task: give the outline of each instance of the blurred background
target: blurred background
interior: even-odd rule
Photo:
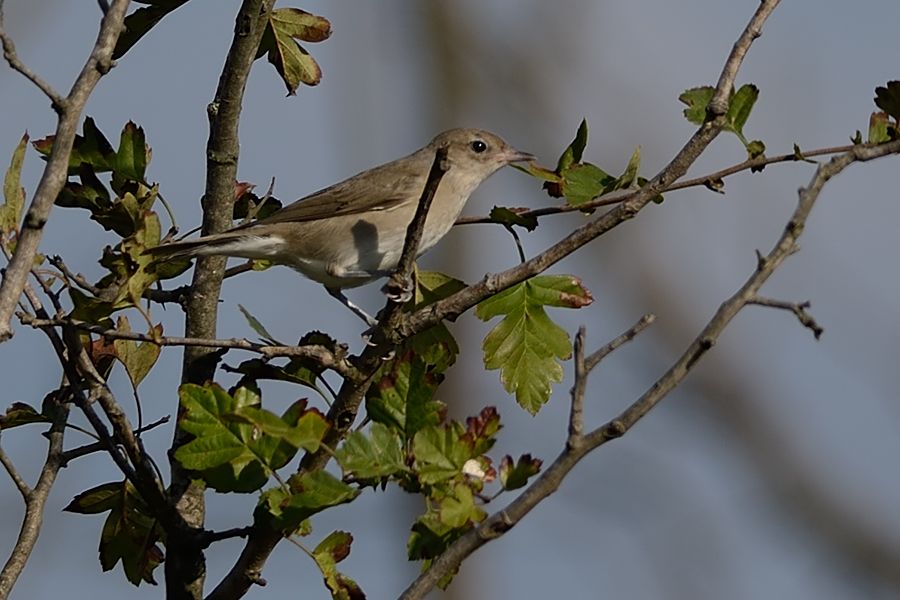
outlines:
[[[753,307],[743,311],[685,383],[627,435],[583,460],[558,491],[509,534],[470,557],[444,598],[612,597],[625,599],[890,598],[900,597],[900,406],[898,402],[900,334],[897,271],[900,169],[896,157],[852,167],[827,186],[795,254],[762,291],[765,295],[793,301],[812,300],[812,313],[826,331],[819,342],[787,312]],[[441,129],[458,126],[487,127],[551,167],[584,116],[591,126],[585,159],[620,174],[635,146],[643,147],[642,175],[651,176],[669,160],[692,132],[676,98],[686,88],[715,82],[727,54],[759,2],[749,0],[463,1],[450,2],[307,0],[292,4],[330,19],[332,38],[306,47],[323,66],[323,83],[289,98],[273,69],[261,60],[252,71],[242,118],[239,178],[265,187],[276,177],[276,196],[288,201],[419,148]],[[596,301],[580,311],[553,310],[552,317],[571,332],[584,323],[590,349],[605,343],[648,311],[659,316],[653,328],[603,362],[590,381],[586,419],[596,426],[632,402],[661,374],[755,266],[754,249],[769,251],[815,167],[799,162],[730,177],[722,196],[700,188],[676,192],[551,270],[581,275]],[[858,128],[865,133],[875,87],[898,77],[900,2],[875,0],[853,3],[786,2],[775,11],[745,62],[737,83],[754,82],[762,93],[744,132],[765,142],[769,154],[845,144]],[[194,0],[164,19],[99,85],[86,111],[112,140],[129,118],[144,127],[154,155],[147,175],[173,204],[183,232],[199,224],[205,165],[206,114],[232,34],[238,1]],[[120,571],[101,575],[96,550],[103,518],[60,513],[75,493],[120,476],[105,455],[92,455],[63,470],[50,498],[42,538],[12,597],[157,598],[163,588],[130,586]],[[467,314],[452,327],[464,351],[438,394],[460,419],[487,404],[498,405],[505,426],[492,456],[530,452],[548,462],[563,448],[572,365],[545,409],[532,418],[504,393],[497,373],[482,370],[480,340],[491,326]],[[337,527],[354,533],[353,552],[341,569],[374,598],[395,597],[419,572],[404,556],[409,526],[422,509],[417,499],[389,489],[317,516],[309,546]],[[290,340],[318,327],[359,349],[361,324],[319,287],[285,268],[228,279],[222,291],[219,337],[254,337],[236,306],[242,303],[281,339]],[[6,22],[23,60],[60,90],[67,90],[93,45],[100,14],[93,0],[6,1]],[[471,281],[516,263],[516,247],[498,226],[459,226],[419,264]],[[57,383],[60,369],[43,334],[20,327],[13,342],[0,345],[1,404],[39,401]],[[52,132],[56,120],[43,95],[4,65],[0,70],[0,161],[4,169],[23,130],[36,139]],[[72,269],[97,279],[101,246],[115,241],[79,210],[55,209],[41,251],[63,255]],[[313,562],[290,544],[281,544],[266,565],[267,587],[252,589],[253,598],[329,598]],[[466,214],[486,214],[492,205],[543,207],[551,201],[530,178],[507,168],[479,188]],[[140,390],[146,422],[174,412],[181,350],[169,348]],[[46,448],[34,429],[3,434],[3,447],[32,482]],[[209,529],[247,525],[255,496],[209,496]],[[5,476],[0,477],[0,555],[6,560],[23,513],[21,498]],[[690,173],[698,175],[742,161],[745,152],[735,137],[722,134]],[[523,241],[532,256],[586,218],[570,214],[548,218]],[[208,553],[209,590],[237,557],[242,541],[217,543]],[[171,437],[172,424],[144,436],[161,465]],[[267,406],[277,407],[298,397],[298,389],[275,385],[265,389]],[[44,163],[30,150],[22,179],[30,198]],[[170,335],[182,334],[180,311],[153,309]],[[373,311],[383,303],[376,285],[350,294]],[[127,379],[117,370],[112,382],[121,402],[134,413]],[[85,442],[74,432],[67,445]]]

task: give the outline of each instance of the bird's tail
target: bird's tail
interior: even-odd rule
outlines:
[[[247,237],[243,234],[227,232],[224,233],[206,236],[195,239],[162,244],[155,247],[146,249],[143,254],[153,256],[157,261],[178,258],[185,258],[209,255],[241,255],[235,252],[236,247],[242,245],[242,239]]]

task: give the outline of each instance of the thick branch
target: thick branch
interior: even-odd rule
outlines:
[[[59,115],[53,146],[30,206],[27,212],[17,241],[16,250],[0,285],[0,343],[13,336],[10,320],[20,297],[43,235],[43,229],[48,219],[55,200],[66,182],[69,158],[73,145],[77,126],[88,98],[100,79],[113,65],[111,58],[114,47],[123,28],[124,17],[129,4],[129,0],[116,0],[105,15],[93,50],[67,97],[57,108]]]
[[[239,122],[245,88],[274,0],[243,0],[237,16],[232,42],[223,67],[214,99],[207,108],[210,126],[207,148],[207,169],[203,205],[202,235],[222,232],[230,226],[239,152]],[[226,259],[211,256],[199,258],[195,267],[190,293],[185,304],[185,335],[190,338],[216,338],[217,305]],[[202,547],[196,543],[192,531],[169,532],[165,567],[167,598],[196,600],[202,597],[205,574],[205,560]],[[194,528],[202,528],[205,512],[202,483],[193,481],[191,476],[174,457],[174,451],[189,440],[189,435],[176,426],[170,456],[171,482],[169,498],[186,522]],[[182,370],[182,382],[202,383],[212,379],[215,369],[215,349],[191,346],[185,349]]]

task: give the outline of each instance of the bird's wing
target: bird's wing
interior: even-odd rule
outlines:
[[[240,227],[250,227],[257,225],[278,223],[311,221],[334,216],[356,214],[374,211],[388,210],[413,199],[417,199],[422,190],[417,188],[416,183],[421,177],[408,175],[399,177],[386,176],[381,170],[391,165],[385,165],[351,178],[319,191],[285,206],[267,217]]]

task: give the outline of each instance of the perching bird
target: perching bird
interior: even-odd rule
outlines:
[[[221,233],[149,248],[146,252],[161,259],[207,255],[222,255],[266,260],[285,265],[324,285],[331,294],[372,325],[375,321],[346,298],[340,289],[358,286],[390,274],[399,262],[408,226],[413,218],[438,147],[446,147],[448,169],[439,183],[426,219],[418,252],[419,256],[432,247],[450,230],[473,191],[494,172],[510,163],[534,160],[531,154],[516,150],[499,137],[485,130],[460,128],[446,131],[438,135],[425,147],[407,156],[363,172],[283,207],[267,217]]]

